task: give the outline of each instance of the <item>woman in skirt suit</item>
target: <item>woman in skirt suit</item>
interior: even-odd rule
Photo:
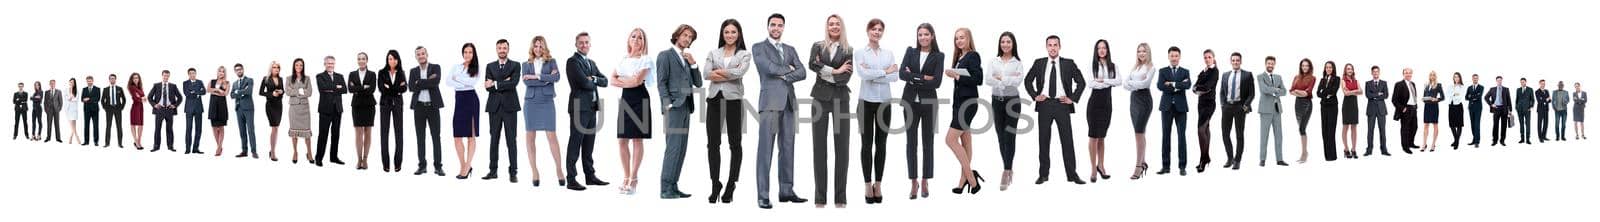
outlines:
[[[1091,167],[1091,183],[1101,179],[1110,179],[1104,169],[1104,154],[1105,138],[1110,125],[1110,121],[1113,109],[1112,97],[1112,88],[1121,84],[1117,76],[1115,64],[1110,59],[1109,45],[1108,41],[1101,39],[1096,42],[1094,48],[1094,57],[1092,63],[1092,70],[1093,78],[1086,83],[1092,91],[1088,102],[1089,148]]]
[[[217,149],[214,155],[220,157],[222,153],[222,147],[225,135],[225,127],[229,116],[227,102],[227,97],[231,87],[231,82],[227,80],[226,70],[225,67],[219,67],[216,79],[211,80],[208,89],[208,94],[210,94],[210,100],[207,105],[209,106],[207,114],[211,123],[214,138],[217,144]]]
[[[954,99],[951,105],[953,119],[946,134],[945,142],[957,159],[961,169],[958,186],[952,189],[953,193],[960,194],[968,191],[972,194],[978,193],[981,189],[981,174],[971,168],[972,150],[972,134],[969,130],[973,125],[972,121],[979,109],[978,101],[979,97],[978,88],[984,81],[981,55],[974,51],[975,45],[969,28],[958,28],[953,36],[955,51],[952,55],[958,55],[952,60],[951,67],[943,72],[946,77],[955,80],[952,94]]]
[[[273,161],[277,161],[275,153],[279,129],[281,122],[283,113],[284,81],[280,74],[281,70],[279,62],[274,61],[270,66],[268,76],[262,79],[262,83],[259,89],[258,95],[265,98],[265,110],[267,117],[268,124],[271,129],[271,133],[269,139],[269,158]]]
[[[533,186],[539,186],[540,178],[540,171],[537,165],[536,138],[538,132],[543,131],[548,141],[547,146],[550,151],[551,162],[555,167],[558,180],[558,186],[566,186],[561,152],[556,131],[555,115],[557,111],[554,104],[554,99],[557,95],[555,89],[556,85],[561,79],[561,73],[547,46],[547,42],[543,36],[535,36],[530,45],[529,61],[522,64],[522,80],[526,88],[523,105],[527,146],[526,151],[532,172],[531,177]]]
[[[289,98],[290,110],[289,114],[290,122],[290,128],[288,132],[291,142],[293,152],[291,162],[296,164],[299,157],[300,146],[303,142],[306,151],[305,156],[308,161],[312,161],[313,148],[311,144],[313,132],[311,130],[311,116],[309,99],[312,95],[311,83],[313,79],[306,76],[305,69],[305,62],[301,58],[296,58],[292,63],[292,71],[287,83],[288,89],[287,94]]]
[[[1423,100],[1424,104],[1423,117],[1424,121],[1423,134],[1423,143],[1422,147],[1427,149],[1427,152],[1432,152],[1436,150],[1439,131],[1438,126],[1440,109],[1439,104],[1444,95],[1442,84],[1437,81],[1437,72],[1430,72],[1428,79],[1428,83],[1425,88]]]

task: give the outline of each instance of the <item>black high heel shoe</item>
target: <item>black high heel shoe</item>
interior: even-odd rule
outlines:
[[[952,189],[952,192],[955,194],[961,194],[966,192],[966,188],[971,185],[963,181],[963,183],[959,186],[957,187]]]
[[[1097,168],[1096,170],[1100,175],[1102,180],[1108,180],[1112,177],[1105,173],[1106,172],[1102,169],[1104,168]]]
[[[469,168],[469,169],[468,173],[464,175],[460,175],[456,176],[456,179],[460,180],[464,180],[470,177],[471,173],[472,175],[473,168]]]
[[[713,181],[712,186],[713,190],[709,196],[708,194],[708,203],[715,204],[719,202],[719,198],[721,197],[721,193],[723,189],[723,185],[719,182]]]
[[[977,194],[981,189],[981,183],[985,181],[985,179],[975,170],[972,171],[974,178],[979,182],[972,184],[969,195],[970,194]]]

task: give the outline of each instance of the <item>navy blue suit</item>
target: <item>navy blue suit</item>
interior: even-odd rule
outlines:
[[[1169,171],[1173,135],[1177,135],[1178,155],[1178,167],[1183,170],[1187,164],[1186,122],[1188,109],[1186,96],[1184,93],[1188,91],[1192,85],[1188,70],[1182,67],[1172,66],[1160,69],[1156,87],[1162,94],[1158,110],[1162,111],[1161,119],[1162,123],[1162,169],[1157,173],[1164,173]],[[1177,129],[1175,134],[1172,129],[1175,124]]]

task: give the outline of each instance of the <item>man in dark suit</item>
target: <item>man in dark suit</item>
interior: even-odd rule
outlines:
[[[1059,57],[1060,41],[1059,36],[1051,35],[1045,39],[1048,56],[1035,60],[1024,79],[1024,86],[1028,93],[1033,96],[1035,109],[1038,114],[1040,131],[1039,138],[1039,175],[1034,184],[1042,184],[1050,178],[1050,142],[1053,129],[1059,138],[1067,180],[1077,184],[1085,184],[1076,172],[1074,140],[1070,115],[1075,112],[1075,102],[1083,92],[1085,83],[1080,70],[1072,59]]]
[[[1411,148],[1421,148],[1415,145],[1415,138],[1417,131],[1417,107],[1420,103],[1418,101],[1421,96],[1416,85],[1411,79],[1414,71],[1410,68],[1405,68],[1403,71],[1404,80],[1396,82],[1393,92],[1391,102],[1395,108],[1395,115],[1394,119],[1400,122],[1401,128],[1402,151],[1408,154],[1412,153]]]
[[[1171,153],[1174,134],[1177,139],[1178,166],[1180,176],[1187,175],[1187,139],[1185,134],[1188,108],[1185,92],[1189,90],[1192,84],[1189,70],[1180,66],[1181,52],[1180,48],[1173,46],[1168,49],[1168,56],[1171,66],[1160,69],[1156,86],[1162,94],[1158,110],[1162,111],[1161,115],[1162,133],[1162,168],[1156,173],[1160,175],[1170,173]],[[1172,130],[1176,125],[1176,133]]]
[[[99,146],[99,125],[100,102],[102,95],[102,90],[94,85],[94,80],[92,76],[85,77],[85,86],[80,91],[82,105],[83,125],[84,131],[82,132],[84,141],[79,145],[90,145],[91,141],[95,146]]]
[[[126,92],[123,87],[117,86],[117,76],[111,73],[108,77],[108,86],[103,91],[103,98],[101,102],[107,116],[106,120],[107,124],[105,142],[104,148],[111,146],[111,131],[115,128],[117,136],[117,147],[124,148],[122,142],[123,134],[121,126],[123,122],[123,111],[127,104]]]
[[[183,88],[184,100],[190,101],[184,108],[186,121],[185,136],[186,154],[205,154],[198,149],[201,141],[202,132],[204,121],[202,122],[204,107],[201,97],[207,95],[205,83],[197,78],[197,74],[195,68],[188,68],[187,73],[189,80],[183,82]]]
[[[697,37],[697,32],[690,26],[685,24],[678,27],[672,34],[670,41],[674,43],[671,48],[661,51],[656,58],[655,70],[658,74],[657,89],[661,96],[661,106],[666,118],[667,145],[663,155],[660,198],[665,199],[687,198],[692,195],[681,192],[678,184],[687,150],[691,115],[695,108],[693,90],[703,86],[699,67],[694,57],[686,51]],[[837,145],[848,145],[848,119],[839,118],[842,135],[835,133]],[[818,177],[818,191],[826,190],[825,177]],[[840,85],[849,78],[848,74],[834,77]],[[836,90],[827,88],[813,88],[813,96],[819,91]],[[847,102],[847,87],[844,93],[835,92]],[[844,165],[840,165],[837,172],[846,172]],[[840,164],[847,164],[847,159],[839,158]],[[842,205],[843,190],[839,190],[839,196]],[[838,146],[843,151],[848,151],[848,146]],[[844,181],[838,181],[839,188],[843,189]],[[836,111],[847,112],[848,107]],[[827,123],[819,123],[825,130]],[[853,58],[847,53],[842,58]],[[814,146],[827,147],[819,143]],[[839,52],[849,52],[847,48]],[[825,160],[819,166],[825,166]]]
[[[1520,139],[1518,143],[1527,144],[1532,144],[1531,137],[1532,139],[1531,123],[1532,109],[1535,103],[1535,90],[1528,86],[1526,78],[1520,78],[1521,85],[1516,92],[1516,104],[1515,108],[1517,113],[1518,125],[1521,135]]]
[[[1512,102],[1511,91],[1503,85],[1503,77],[1497,75],[1496,80],[1496,86],[1488,90],[1485,97],[1485,102],[1490,106],[1491,118],[1493,122],[1491,131],[1492,139],[1490,140],[1491,146],[1497,145],[1506,146],[1505,142],[1508,137],[1506,132],[1513,122],[1511,120],[1511,108]]]
[[[485,79],[493,84],[485,88],[489,93],[485,110],[489,116],[490,138],[488,142],[490,146],[489,173],[481,179],[490,180],[498,178],[497,174],[499,161],[499,144],[495,143],[503,137],[505,146],[507,151],[509,179],[511,183],[517,183],[517,147],[515,146],[517,113],[520,109],[517,94],[517,86],[520,82],[521,63],[508,60],[509,44],[506,39],[499,39],[495,46],[498,59],[493,62],[483,65],[487,72]]]
[[[26,114],[28,110],[27,102],[28,102],[30,98],[28,94],[25,90],[25,84],[18,82],[18,91],[13,96],[13,102],[15,106],[15,120],[13,129],[14,133],[12,139],[16,139],[18,135],[27,135],[30,140],[32,134],[31,129],[26,120]]]
[[[233,86],[230,88],[229,97],[236,101],[234,109],[237,117],[236,124],[239,130],[241,152],[234,157],[238,158],[246,157],[247,152],[252,158],[258,158],[255,128],[255,106],[253,101],[254,95],[254,80],[244,73],[244,68],[242,64],[236,63],[233,67],[237,80],[233,81]]]
[[[50,89],[45,91],[44,102],[44,107],[49,133],[44,133],[46,142],[52,138],[58,143],[62,142],[60,134],[60,112],[62,108],[62,100],[60,90],[56,88],[56,80],[49,80]]]
[[[1368,125],[1367,144],[1366,150],[1362,156],[1370,156],[1373,152],[1374,142],[1376,142],[1381,154],[1385,156],[1389,156],[1387,149],[1387,124],[1383,122],[1385,117],[1388,113],[1387,109],[1384,104],[1387,99],[1391,96],[1387,81],[1382,80],[1380,67],[1375,65],[1371,67],[1371,71],[1373,78],[1367,82],[1363,93],[1367,98],[1367,111],[1366,113]],[[1374,133],[1378,135],[1374,141]]]
[[[167,70],[162,70],[162,81],[154,85],[149,91],[149,96],[146,98],[153,109],[152,112],[155,116],[154,133],[155,142],[151,152],[159,151],[162,144],[162,129],[165,128],[166,138],[166,143],[169,151],[175,151],[173,144],[173,118],[177,113],[178,106],[181,105],[184,99],[176,84],[170,83],[170,72]]]
[[[590,38],[587,32],[581,32],[575,38],[575,47],[577,51],[565,61],[566,80],[571,88],[569,95],[567,112],[569,116],[569,137],[565,157],[567,189],[580,191],[586,189],[585,185],[594,186],[602,186],[610,184],[599,179],[595,174],[592,155],[594,149],[595,135],[599,128],[597,124],[597,114],[601,108],[597,90],[608,85],[607,78],[587,56],[590,48]],[[578,175],[577,169],[581,167],[586,176],[584,181],[581,185],[576,179]],[[583,165],[578,165],[580,158]]]
[[[1541,79],[1539,82],[1539,87],[1535,93],[1535,101],[1537,105],[1536,107],[1538,132],[1538,141],[1541,143],[1548,141],[1547,135],[1549,128],[1549,115],[1551,99],[1550,91],[1546,87],[1546,81]]]
[[[794,142],[797,104],[793,83],[807,79],[804,65],[794,48],[780,42],[786,22],[782,14],[772,14],[767,21],[769,39],[761,41],[752,47],[755,63],[760,79],[759,120],[757,162],[757,187],[758,207],[770,210],[769,190],[775,147],[778,157],[779,202],[805,203],[809,200],[799,197],[793,190],[793,148]]]
[[[1221,88],[1220,102],[1222,106],[1221,122],[1222,136],[1228,158],[1223,168],[1239,169],[1244,145],[1245,116],[1251,111],[1251,104],[1255,94],[1255,81],[1252,73],[1241,69],[1242,57],[1240,53],[1235,52],[1230,55],[1230,60],[1233,70],[1224,73],[1218,83]]]
[[[1483,109],[1484,93],[1485,89],[1479,82],[1479,74],[1472,74],[1472,84],[1467,89],[1465,98],[1468,102],[1468,109],[1469,115],[1465,117],[1468,118],[1471,124],[1471,134],[1474,136],[1469,145],[1476,147],[1478,147],[1481,139],[1480,132],[1481,132],[1480,125],[1481,120],[1480,120]]]
[[[441,79],[441,71],[439,65],[428,63],[428,54],[426,48],[419,46],[414,50],[418,65],[410,69],[406,85],[410,85],[408,90],[412,92],[412,99],[409,107],[413,112],[417,145],[417,154],[418,166],[413,175],[421,175],[427,173],[428,167],[427,151],[429,138],[431,138],[433,167],[436,176],[445,176],[441,160],[440,121],[439,110],[444,107],[443,99],[439,90],[439,86]]]
[[[319,92],[318,113],[318,150],[314,162],[319,167],[324,165],[326,159],[331,159],[332,163],[341,165],[345,164],[338,157],[338,148],[340,139],[340,123],[344,106],[342,97],[348,90],[344,76],[335,71],[335,60],[333,56],[326,56],[324,59],[325,71],[316,75],[316,87]],[[329,154],[330,138],[331,136],[331,158],[324,158]]]

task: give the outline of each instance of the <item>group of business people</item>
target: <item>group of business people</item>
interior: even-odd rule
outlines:
[[[94,87],[93,76],[84,77],[87,86],[80,89],[76,79],[68,79],[65,93],[51,79],[47,90],[37,81],[31,94],[20,82],[14,100],[18,127],[29,140],[61,142],[58,114],[66,114],[72,143],[101,145],[98,133],[102,109],[107,119],[104,146],[111,146],[110,131],[116,129],[120,148],[122,116],[127,113],[136,149],[142,150],[144,106],[148,103],[156,122],[154,153],[161,149],[163,131],[168,151],[174,151],[172,117],[184,112],[185,154],[201,154],[202,116],[209,120],[220,157],[231,101],[241,143],[239,158],[257,158],[254,96],[262,96],[270,130],[268,158],[274,161],[284,99],[288,97],[292,163],[298,163],[302,144],[309,164],[345,164],[338,153],[346,93],[352,95],[349,110],[356,135],[357,169],[367,169],[374,120],[380,123],[381,164],[384,172],[400,172],[404,157],[403,110],[412,110],[418,163],[414,175],[428,174],[428,144],[432,144],[432,173],[443,177],[439,111],[446,107],[443,89],[453,90],[452,136],[458,160],[457,180],[471,177],[482,112],[489,115],[490,142],[489,171],[483,180],[497,179],[501,144],[506,148],[508,181],[518,183],[515,127],[521,111],[532,186],[540,186],[535,138],[543,131],[560,186],[576,191],[610,184],[596,176],[592,155],[602,106],[599,88],[622,88],[617,134],[623,180],[617,191],[635,194],[646,141],[654,135],[649,86],[654,85],[666,127],[659,196],[667,200],[691,197],[677,186],[687,152],[690,123],[698,99],[703,99],[711,186],[710,203],[731,203],[742,165],[746,94],[743,77],[753,68],[760,84],[754,113],[758,114],[757,205],[771,209],[770,181],[776,151],[779,202],[809,202],[794,191],[793,159],[798,111],[803,103],[796,98],[794,84],[811,78],[812,140],[816,207],[845,207],[852,117],[860,121],[860,161],[866,204],[883,202],[882,185],[892,104],[904,107],[909,199],[928,198],[933,169],[934,123],[941,100],[938,92],[946,78],[952,82],[951,117],[944,142],[961,166],[953,193],[979,193],[984,178],[972,167],[974,119],[981,106],[990,105],[1004,169],[999,190],[1009,189],[1022,105],[1032,105],[1039,125],[1039,174],[1034,184],[1045,184],[1051,176],[1051,135],[1057,137],[1068,182],[1085,184],[1077,172],[1072,118],[1086,88],[1090,182],[1111,179],[1105,168],[1105,139],[1110,130],[1115,88],[1128,90],[1128,109],[1138,154],[1131,179],[1141,179],[1150,168],[1145,160],[1145,128],[1153,111],[1159,111],[1162,137],[1161,175],[1170,173],[1175,146],[1179,175],[1188,175],[1187,126],[1190,94],[1195,94],[1200,155],[1196,170],[1203,173],[1210,162],[1210,117],[1220,109],[1226,168],[1239,169],[1243,161],[1246,114],[1256,110],[1260,119],[1260,163],[1266,166],[1269,143],[1276,149],[1276,165],[1285,165],[1282,151],[1281,96],[1292,95],[1303,148],[1298,163],[1307,161],[1306,135],[1314,95],[1321,100],[1325,159],[1335,161],[1333,130],[1342,124],[1343,157],[1372,155],[1372,134],[1384,135],[1387,99],[1402,129],[1402,151],[1436,149],[1440,102],[1446,103],[1457,148],[1465,118],[1470,119],[1473,146],[1478,145],[1480,113],[1486,103],[1492,113],[1494,144],[1504,145],[1506,128],[1521,123],[1522,143],[1531,143],[1530,113],[1538,110],[1539,142],[1546,141],[1548,111],[1555,110],[1555,140],[1566,140],[1565,120],[1570,111],[1581,140],[1587,95],[1576,82],[1571,93],[1558,81],[1555,91],[1529,88],[1526,78],[1514,92],[1501,84],[1502,76],[1486,91],[1473,73],[1470,86],[1456,72],[1449,83],[1440,83],[1435,72],[1420,87],[1411,80],[1413,71],[1407,68],[1391,90],[1374,65],[1371,80],[1358,84],[1353,64],[1345,64],[1342,77],[1333,61],[1325,62],[1322,77],[1313,76],[1313,61],[1303,58],[1290,85],[1275,69],[1276,57],[1266,56],[1262,73],[1243,70],[1243,54],[1229,53],[1230,68],[1220,71],[1213,51],[1203,51],[1205,66],[1195,77],[1181,64],[1182,49],[1167,47],[1168,66],[1158,67],[1150,44],[1138,44],[1133,68],[1119,69],[1111,59],[1110,41],[1096,40],[1088,73],[1062,54],[1059,36],[1044,37],[1046,55],[1024,67],[1014,33],[1001,33],[994,57],[981,57],[969,28],[956,29],[948,64],[932,24],[918,24],[915,44],[897,55],[880,47],[886,23],[876,18],[866,22],[867,45],[858,48],[849,43],[843,16],[827,16],[823,40],[814,42],[804,58],[784,38],[786,17],[774,13],[764,20],[766,39],[747,46],[740,22],[729,18],[716,27],[717,47],[701,58],[687,51],[699,36],[695,28],[685,24],[672,29],[669,47],[651,56],[645,30],[635,27],[627,36],[627,55],[607,73],[591,59],[589,33],[574,36],[576,52],[558,65],[543,36],[532,38],[526,62],[509,59],[510,41],[495,41],[495,59],[481,63],[474,43],[461,46],[461,64],[430,64],[427,47],[413,49],[416,65],[406,70],[398,50],[387,50],[381,70],[369,70],[367,53],[356,54],[357,69],[346,74],[335,72],[336,58],[324,57],[324,72],[307,77],[304,59],[293,59],[290,76],[280,77],[280,64],[273,61],[258,88],[241,63],[231,66],[235,79],[230,80],[225,66],[207,83],[190,67],[181,86],[171,81],[169,70],[147,92],[139,73],[131,73],[125,90],[111,73],[107,87]],[[564,159],[556,131],[556,86],[565,77],[567,84],[568,142]],[[1360,100],[1367,100],[1368,143],[1365,155],[1355,151]],[[1426,134],[1421,145],[1415,145],[1419,104]],[[856,110],[851,108],[851,78],[859,78]],[[992,99],[982,102],[978,87],[989,85]],[[727,175],[722,177],[723,146],[729,152]],[[892,83],[904,81],[900,97],[892,97]],[[78,141],[77,119],[84,119],[83,141]],[[312,96],[319,97],[315,114],[310,111]],[[311,150],[311,135],[317,135],[316,151]],[[479,90],[487,92],[487,101],[479,102]],[[1384,136],[1380,153],[1389,156]],[[24,117],[32,101],[32,121]],[[525,91],[519,105],[517,84]],[[311,118],[317,118],[317,132],[312,132]],[[1513,108],[1519,121],[1511,122]]]

